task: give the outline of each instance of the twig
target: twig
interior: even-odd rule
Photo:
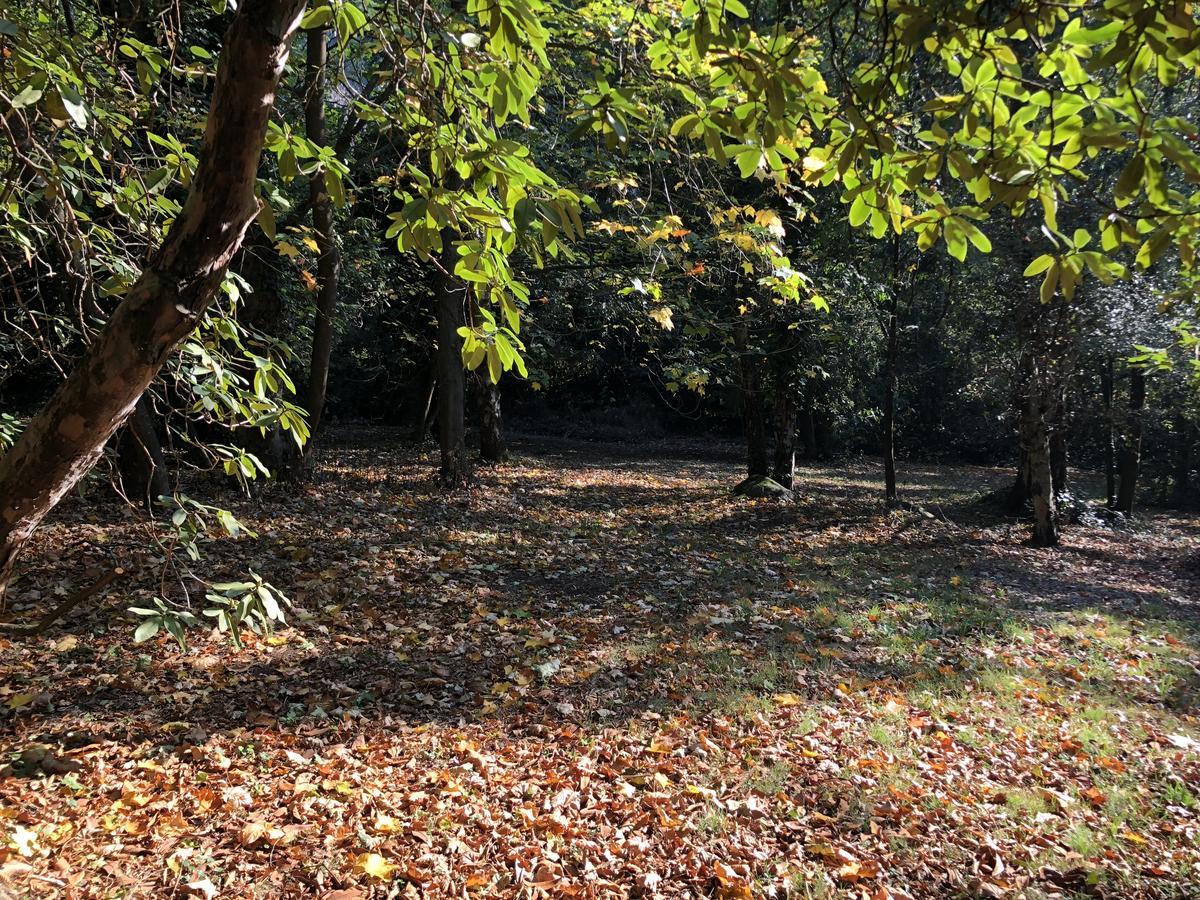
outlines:
[[[32,624],[0,623],[0,633],[21,637],[28,637],[40,634],[56,621],[84,602],[97,594],[126,572],[123,568],[118,567],[110,571],[93,584],[80,590],[46,614],[38,621]]]

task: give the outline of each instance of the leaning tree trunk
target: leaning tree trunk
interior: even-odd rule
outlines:
[[[1146,396],[1146,382],[1144,370],[1133,366],[1130,370],[1129,406],[1124,438],[1119,461],[1119,485],[1115,509],[1127,516],[1132,515],[1141,460],[1141,449],[1143,426],[1143,412]]]
[[[147,510],[153,511],[155,502],[159,497],[170,493],[166,461],[155,425],[153,411],[146,394],[136,404],[134,411],[127,421],[118,443],[118,459],[122,488],[126,496],[143,504]]]
[[[795,462],[796,407],[794,397],[789,386],[781,373],[777,376],[774,388],[774,416],[775,436],[772,478],[780,484],[790,489],[794,488]]]
[[[503,434],[499,385],[493,382],[484,374],[481,378],[480,393],[480,452],[482,461],[490,463],[501,463],[507,461],[508,453]]]
[[[1116,451],[1113,407],[1115,374],[1113,357],[1106,358],[1101,371],[1101,386],[1103,409],[1103,424],[1106,489],[1106,506],[1110,509],[1115,509],[1117,501],[1116,478]]]
[[[762,383],[763,379],[761,356],[750,351],[748,329],[744,321],[739,321],[734,327],[734,340],[739,359],[739,379],[740,399],[747,453],[747,479],[759,479],[767,477],[769,471],[765,419],[765,408]]]
[[[462,339],[458,331],[464,324],[465,287],[452,273],[457,255],[450,231],[442,234],[443,250],[434,277],[435,302],[438,331],[437,366],[438,432],[441,458],[440,479],[448,487],[457,487],[467,484],[472,476],[465,438],[465,374],[461,353]]]
[[[304,0],[243,0],[226,35],[203,143],[187,198],[166,239],[75,368],[0,462],[0,591],[6,584],[19,551],[47,513],[96,463],[108,439],[133,411],[140,397],[177,345],[200,321],[258,209],[255,191],[258,165],[276,88],[305,5]]]
[[[316,311],[307,397],[310,429],[315,434],[321,422],[325,405],[336,309],[340,258],[333,227],[333,208],[331,198],[326,187],[324,169],[318,168],[310,175],[309,194],[318,251]],[[325,145],[325,85],[327,62],[327,31],[324,27],[307,30],[305,117],[307,139],[319,146]]]

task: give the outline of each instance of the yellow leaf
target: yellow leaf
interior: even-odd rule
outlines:
[[[306,236],[302,238],[302,242],[313,252],[319,252],[319,246],[313,238]]]
[[[398,867],[390,863],[382,856],[376,853],[363,853],[354,858],[354,871],[361,873],[380,880],[389,880]]]
[[[389,815],[380,813],[376,817],[374,824],[374,829],[379,832],[387,834],[397,833],[403,830],[403,824],[397,819]]]
[[[782,221],[778,214],[772,210],[759,210],[755,215],[755,224],[766,229],[773,235],[780,238],[784,237],[785,231]]]
[[[25,856],[33,856],[38,838],[37,833],[18,824],[14,830],[10,837],[11,844],[15,847],[20,855]]]
[[[774,695],[773,699],[776,704],[781,707],[793,707],[801,705],[804,703],[803,699],[794,693],[781,693]]]
[[[663,330],[673,330],[672,311],[668,306],[660,306],[650,310],[649,315]]]
[[[23,693],[15,695],[8,700],[8,708],[15,709],[23,707],[31,703],[34,698],[34,694]]]

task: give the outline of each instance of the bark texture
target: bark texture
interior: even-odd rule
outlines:
[[[1059,541],[1059,519],[1053,484],[1049,425],[1051,365],[1037,343],[1036,327],[1027,318],[1019,328],[1023,349],[1021,356],[1019,395],[1022,401],[1018,431],[1024,469],[1023,475],[1034,515],[1032,541],[1035,546],[1048,547],[1056,546]]]
[[[119,464],[123,491],[129,499],[142,503],[148,510],[153,511],[155,499],[170,492],[166,461],[155,425],[152,408],[144,394],[129,419],[121,436],[118,451]]]
[[[465,427],[465,373],[461,355],[462,339],[457,330],[464,325],[465,288],[452,274],[457,257],[451,232],[443,236],[443,250],[440,267],[434,275],[435,301],[438,332],[437,369],[438,432],[441,460],[440,477],[444,485],[451,488],[465,485],[471,479],[471,466],[466,446]]]
[[[82,359],[6,455],[0,459],[0,591],[7,582],[18,552],[44,517],[97,461],[107,441],[133,411],[139,399],[180,340],[194,329],[214,295],[257,210],[255,184],[264,135],[280,77],[305,4],[302,0],[243,0],[226,35],[198,165],[185,204],[165,240]]]
[[[795,438],[797,421],[794,395],[786,381],[777,375],[774,391],[774,413],[775,439],[772,478],[780,484],[790,489],[794,488],[795,466]]]
[[[480,453],[482,461],[490,463],[502,463],[508,459],[507,447],[503,436],[500,387],[484,375],[481,379],[480,392]]]
[[[745,323],[739,321],[734,328],[735,347],[739,356],[739,389],[747,456],[747,477],[751,479],[767,477],[769,472],[763,388],[763,364],[760,356],[750,351],[748,329]]]

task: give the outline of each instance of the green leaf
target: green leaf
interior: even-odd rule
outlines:
[[[301,20],[300,27],[303,29],[311,29],[322,28],[328,25],[333,19],[333,10],[330,5],[324,4],[313,8],[308,11]]]
[[[1045,271],[1054,264],[1055,258],[1049,254],[1043,254],[1032,261],[1025,269],[1023,275],[1026,277],[1031,277],[1039,274]]]
[[[1068,44],[1083,46],[1092,46],[1112,40],[1122,31],[1123,21],[1113,21],[1095,28],[1080,29],[1063,34],[1063,41]]]
[[[149,618],[138,626],[134,633],[134,639],[135,643],[142,643],[151,639],[157,634],[160,629],[162,622],[161,618],[156,617]]]
[[[15,95],[10,104],[15,109],[20,109],[31,105],[37,102],[43,95],[43,90],[32,85],[28,85]]]
[[[851,205],[849,213],[849,221],[852,227],[857,227],[861,225],[866,221],[870,214],[870,209],[866,202],[864,195],[860,193],[855,198]]]

